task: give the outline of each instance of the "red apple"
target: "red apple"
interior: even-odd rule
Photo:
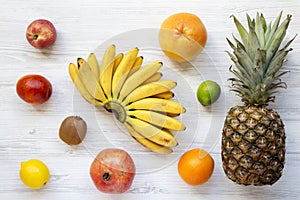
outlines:
[[[105,149],[100,152],[96,157],[92,163],[90,167],[90,175],[93,182],[98,190],[105,193],[114,193],[114,194],[126,192],[130,187],[133,181],[135,174],[136,169],[133,160],[129,154],[125,151],[120,149]]]
[[[45,19],[39,19],[30,23],[26,31],[26,37],[29,43],[34,47],[38,49],[42,49],[47,48],[53,45],[56,40],[56,36],[57,36],[55,27],[54,26],[51,22]]]
[[[41,104],[47,101],[48,101],[52,94],[52,86],[49,80],[44,77],[40,75],[32,74],[28,75],[26,75],[20,78],[17,83],[16,86],[16,90],[19,97],[23,100],[28,103],[35,104]]]

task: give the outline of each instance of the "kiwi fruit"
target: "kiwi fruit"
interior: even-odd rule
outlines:
[[[85,137],[87,132],[87,125],[85,121],[79,116],[68,116],[63,120],[59,129],[59,136],[62,141],[69,145],[77,145],[81,143]]]

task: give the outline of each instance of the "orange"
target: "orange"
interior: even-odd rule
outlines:
[[[176,61],[181,62],[189,61],[196,57],[202,50],[205,47],[207,39],[207,32],[205,27],[203,23],[200,18],[196,15],[191,13],[187,13],[177,13],[170,16],[164,20],[161,26],[159,34],[159,40],[160,46],[166,55],[170,58]]]
[[[196,186],[204,183],[208,181],[210,178],[213,172],[214,168],[214,161],[210,154],[204,150],[197,148],[195,148],[184,153],[179,160],[178,165],[178,172],[180,176],[187,184]]]

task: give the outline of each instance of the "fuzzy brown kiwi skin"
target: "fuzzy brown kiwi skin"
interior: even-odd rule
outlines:
[[[69,145],[77,145],[81,143],[85,137],[87,132],[87,125],[85,121],[79,116],[69,116],[65,118],[61,124],[59,130],[59,138],[64,142]]]

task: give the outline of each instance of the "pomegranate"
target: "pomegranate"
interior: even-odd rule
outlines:
[[[98,154],[92,163],[90,167],[90,175],[93,182],[98,190],[105,193],[112,193],[116,194],[125,192],[130,188],[134,178],[136,169],[134,162],[130,155],[126,151],[119,149],[104,149]]]

